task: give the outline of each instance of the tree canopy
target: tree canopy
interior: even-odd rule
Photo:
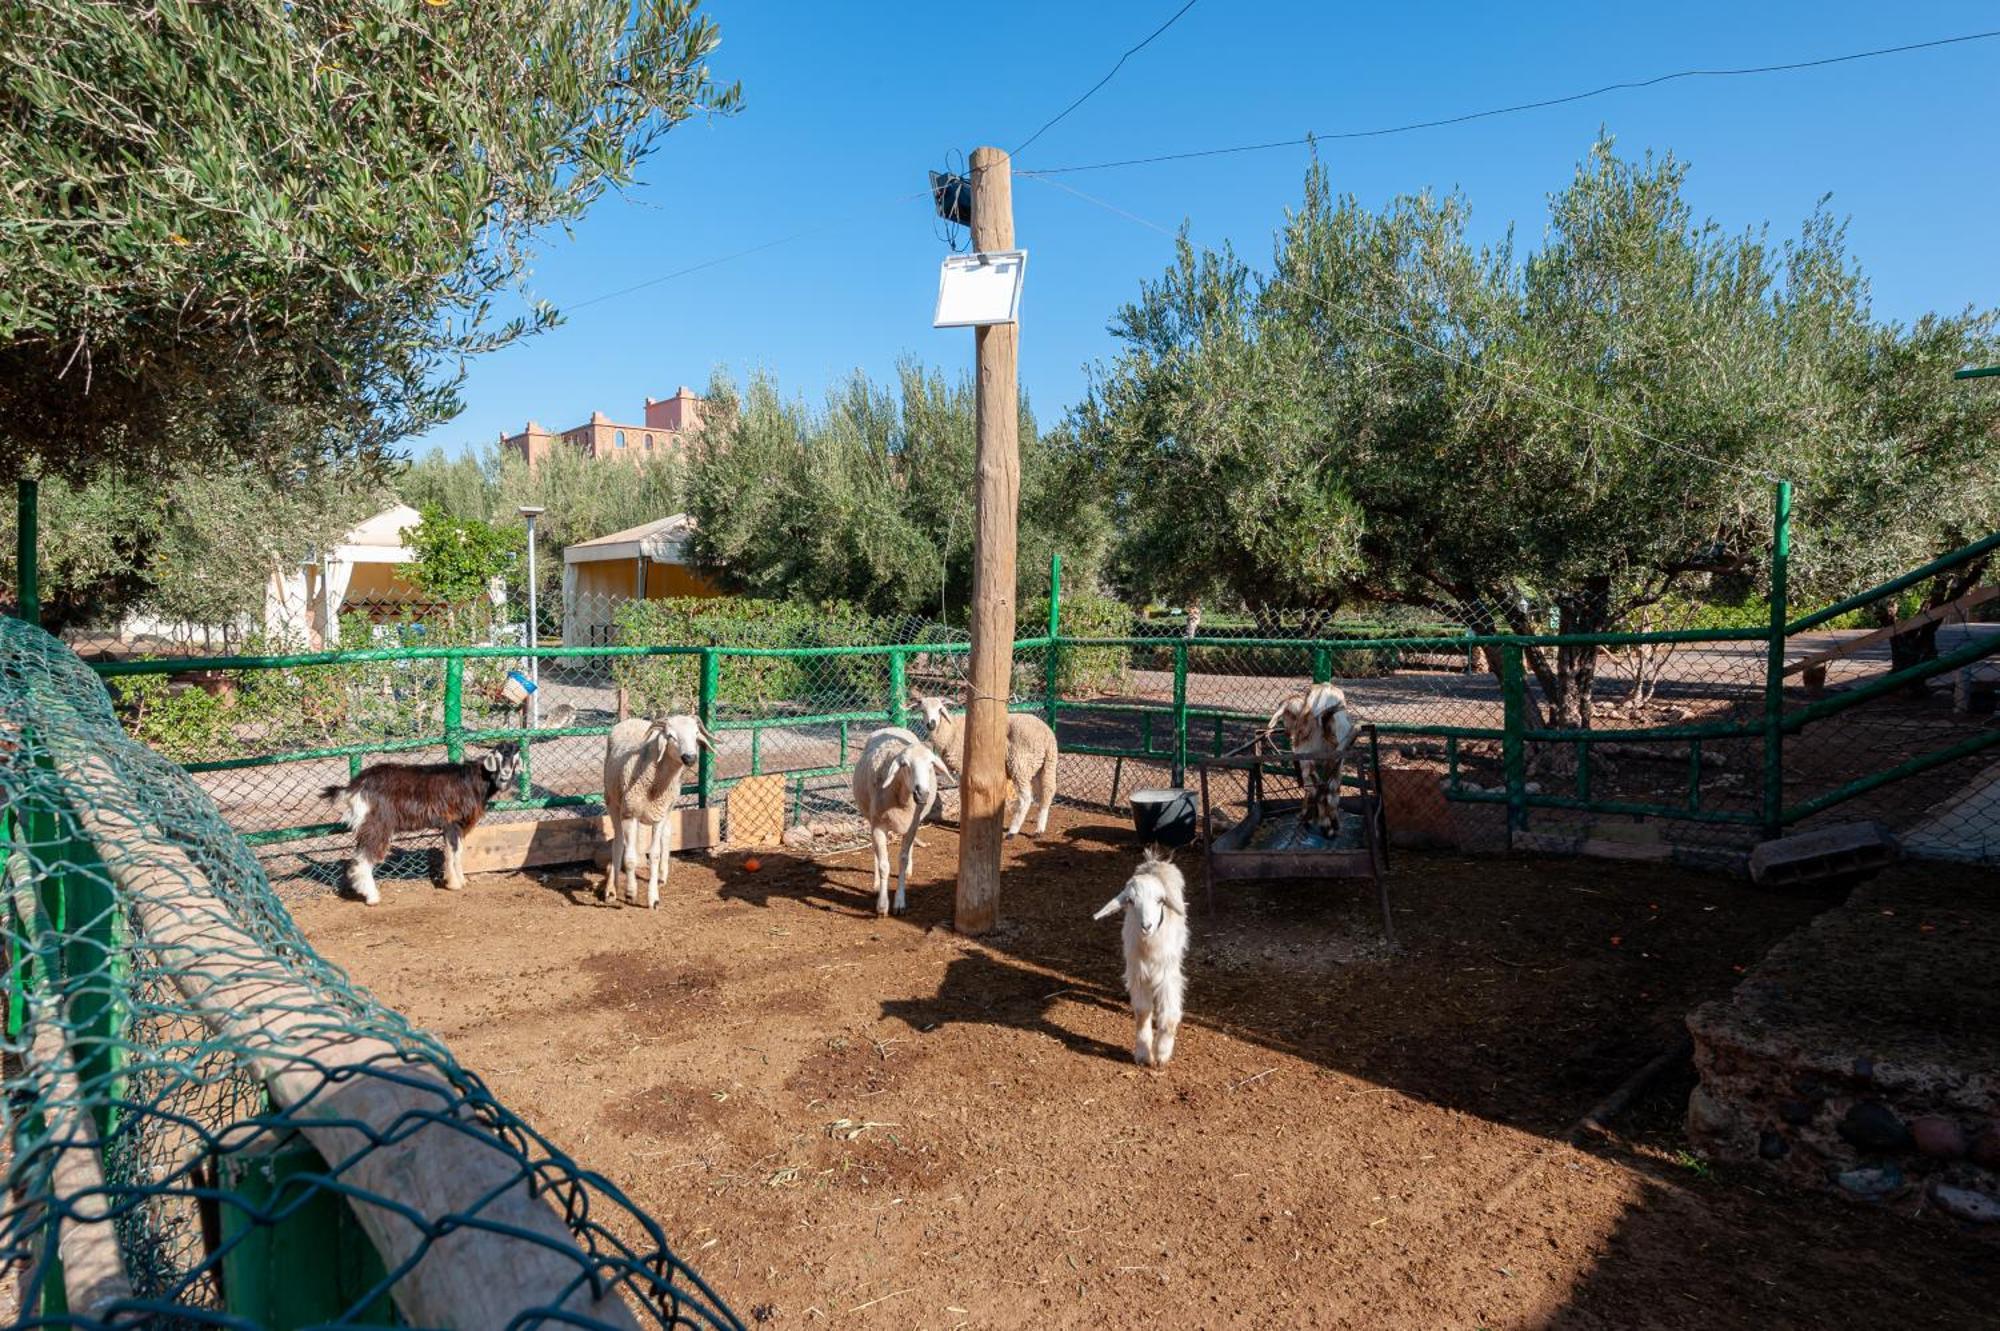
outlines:
[[[1810,576],[1826,587],[1949,545],[1967,528],[2000,525],[2000,397],[1952,385],[1945,364],[1992,348],[1992,314],[1927,318],[1912,329],[1876,324],[1840,226],[1820,211],[1784,244],[1694,217],[1682,194],[1687,168],[1672,156],[1623,159],[1601,141],[1551,202],[1539,248],[1471,244],[1463,198],[1412,194],[1374,211],[1334,194],[1317,164],[1261,275],[1231,253],[1198,252],[1183,239],[1175,264],[1114,321],[1124,350],[1099,373],[1075,420],[1080,449],[1111,480],[1121,534],[1113,563],[1130,593],[1328,606],[1353,595],[1424,605],[1500,630],[1603,631],[1677,589],[1761,570],[1769,537],[1772,477],[1800,480]],[[1573,724],[1587,718],[1592,652],[1530,658],[1553,710]],[[1861,559],[1837,553],[1891,494],[1912,525]]]
[[[192,469],[162,478],[136,478],[114,470],[80,486],[54,479],[41,484],[40,574],[44,624],[53,631],[111,619],[136,606],[165,621],[225,629],[258,619],[271,573],[295,567],[313,545],[325,545],[391,500],[377,485],[335,469],[274,478],[259,468],[240,465]],[[0,583],[15,584],[14,506],[0,506]]]
[[[860,373],[829,393],[821,410],[783,396],[768,377],[753,376],[741,393],[722,378],[710,389],[708,419],[689,479],[688,508],[697,520],[695,557],[727,587],[761,597],[848,602],[879,614],[919,614],[943,620],[962,620],[971,592],[973,531],[974,398],[971,384],[905,363],[893,388],[877,385]],[[1108,534],[1097,495],[1102,487],[1076,449],[1042,435],[1025,403],[1020,413],[1021,486],[1017,568],[1021,595],[1045,595],[1050,554],[1063,554],[1066,580],[1085,589],[1092,584]]]
[[[495,306],[519,304],[529,242],[540,229],[573,221],[608,188],[624,184],[664,131],[695,112],[732,110],[737,90],[713,83],[706,62],[718,35],[693,0],[480,0],[480,4],[367,0],[52,0],[11,9],[0,39],[0,474],[85,478],[114,465],[140,475],[186,465],[257,465],[274,476],[330,461],[379,464],[391,443],[455,413],[463,360],[552,322],[547,306],[500,318]]]

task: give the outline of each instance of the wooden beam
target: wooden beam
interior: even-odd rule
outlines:
[[[312,971],[272,951],[267,940],[246,929],[194,859],[141,819],[142,798],[109,798],[127,785],[118,767],[79,733],[54,756],[66,782],[108,797],[72,811],[130,906],[147,965],[170,978],[194,1013],[265,1083],[274,1102],[337,1173],[351,1207],[390,1271],[404,1271],[390,1291],[406,1320],[417,1326],[505,1327],[530,1308],[559,1309],[569,1319],[591,1319],[635,1331],[637,1323],[615,1284],[600,1298],[591,1291],[598,1262],[584,1253],[550,1202],[536,1193],[528,1166],[465,1109],[465,1096],[433,1066],[384,1039],[352,1033],[356,1015],[318,989]],[[459,1221],[439,1234],[431,1229],[449,1216]]]
[[[1019,467],[1018,450],[1018,326],[1003,324],[976,327],[976,423],[974,556],[964,762],[961,780],[961,836],[954,923],[959,932],[977,935],[992,929],[998,917],[1008,721],[1015,615]],[[980,253],[1013,249],[1010,156],[1000,149],[982,146],[972,154],[973,246]]]
[[[112,1198],[106,1193],[95,1126],[81,1091],[63,1032],[60,1006],[46,993],[29,1016],[32,1064],[40,1069],[45,1101],[45,1129],[54,1154],[50,1169],[50,1203],[63,1213],[57,1244],[68,1311],[93,1321],[104,1319],[111,1304],[134,1297],[113,1220],[108,1218]],[[37,1262],[18,1272],[23,1323],[43,1292],[34,1278]]]
[[[1916,630],[1974,608],[2000,596],[2000,583],[1975,588],[1952,602],[1936,607],[1893,625],[1878,629],[1822,652],[1800,659],[1784,666],[1782,674],[1789,676],[1848,656],[1896,636]]]
[[[607,851],[612,831],[607,817],[601,815],[506,823],[482,823],[462,840],[461,869],[467,874],[513,872],[523,869],[588,861]],[[674,851],[704,849],[720,844],[720,809],[684,808],[676,811],[678,820],[672,836]],[[441,874],[441,850],[431,851],[432,874]]]

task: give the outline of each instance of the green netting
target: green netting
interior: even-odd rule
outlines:
[[[126,736],[103,687],[79,659],[37,628],[0,620],[0,786],[7,826],[5,958],[8,1002],[4,1076],[9,1194],[0,1217],[0,1255],[22,1298],[21,1326],[200,1325],[739,1326],[725,1305],[670,1250],[660,1227],[603,1178],[582,1169],[505,1107],[433,1037],[413,1028],[316,955],[274,895],[256,859],[185,772]]]

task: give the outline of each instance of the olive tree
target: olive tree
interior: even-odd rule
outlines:
[[[740,394],[723,379],[711,389],[708,419],[689,474],[688,507],[697,520],[693,550],[704,567],[727,586],[759,597],[850,602],[879,614],[919,614],[948,621],[961,618],[970,596],[974,519],[971,489],[976,446],[972,385],[906,363],[892,389],[858,375],[829,392],[821,410],[783,396],[767,377],[753,377]],[[1061,553],[1076,585],[1090,584],[1108,534],[1094,479],[1078,451],[1044,437],[1023,403],[1018,444],[1021,471],[1018,578],[1022,596],[1044,595],[1049,554]]]
[[[156,476],[188,465],[249,464],[281,477],[299,466],[381,464],[391,443],[454,414],[464,359],[548,325],[557,315],[520,290],[533,237],[575,220],[608,189],[624,184],[664,131],[695,112],[732,110],[737,90],[713,83],[706,62],[718,35],[692,0],[152,0],[50,0],[11,7],[0,32],[0,415],[0,476],[88,477],[113,466]]]
[[[1182,244],[1176,263],[1113,324],[1125,344],[1076,413],[1079,444],[1114,482],[1122,531],[1117,566],[1134,592],[1193,591],[1201,579],[1241,598],[1325,602],[1352,595],[1433,607],[1484,628],[1590,634],[1620,627],[1667,595],[1761,572],[1770,535],[1770,479],[1782,473],[1825,477],[1835,455],[1882,450],[1894,416],[1911,440],[1949,436],[1960,456],[1992,454],[1954,391],[1892,392],[1893,367],[1946,354],[1921,351],[1928,332],[1874,327],[1839,227],[1818,213],[1786,244],[1696,218],[1682,196],[1687,168],[1673,157],[1624,160],[1600,141],[1551,203],[1538,247],[1471,244],[1463,199],[1415,194],[1374,210],[1332,194],[1318,165],[1279,236],[1269,273]],[[1588,726],[1598,649],[1575,647],[1527,654],[1552,722]],[[1949,489],[1948,468],[1898,476],[1917,496]],[[1962,343],[1980,330],[1970,319],[1954,325]]]

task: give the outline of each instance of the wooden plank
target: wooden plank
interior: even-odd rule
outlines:
[[[1901,634],[1906,633],[1971,609],[2000,596],[2000,583],[1976,588],[1956,600],[1890,626],[1876,630],[1823,652],[1800,659],[1785,666],[1782,673],[1787,676],[1840,659]]]
[[[30,1000],[31,1053],[26,1070],[37,1076],[39,1097],[46,1106],[45,1139],[54,1154],[49,1173],[50,1202],[62,1213],[57,1244],[68,1311],[93,1320],[103,1318],[111,1304],[133,1298],[101,1169],[99,1144],[63,1033],[60,1003],[38,992]],[[23,1322],[35,1310],[44,1290],[34,1278],[40,1264],[31,1262],[17,1271]]]
[[[597,1292],[585,1274],[597,1269],[511,1147],[464,1110],[464,1095],[433,1067],[380,1038],[352,1033],[353,1014],[318,988],[312,971],[272,951],[265,940],[246,931],[197,863],[141,817],[145,803],[136,796],[71,809],[81,828],[104,853],[104,860],[134,914],[150,970],[168,975],[195,1013],[268,1088],[271,1097],[326,1160],[340,1162],[342,1190],[388,1270],[401,1273],[390,1291],[407,1322],[421,1326],[506,1327],[530,1309],[548,1309],[554,1317],[637,1329],[617,1285]],[[126,776],[104,755],[79,737],[52,755],[74,789],[112,793],[125,789]],[[410,1218],[475,1217],[436,1235]]]
[[[767,847],[781,844],[785,819],[785,777],[776,773],[743,778],[732,789],[728,797],[729,825],[729,845],[744,847]]]
[[[704,809],[691,807],[678,810],[680,821],[671,836],[669,855],[677,855],[685,851],[714,848],[723,844],[721,806]],[[601,819],[603,837],[589,857],[601,869],[608,867],[611,841],[611,830],[608,819]],[[650,861],[650,838],[642,836],[638,864],[641,871],[645,871]]]
[[[609,819],[601,815],[509,823],[481,824],[465,838],[461,850],[463,871],[468,874],[505,872],[592,860],[608,847],[611,834]],[[720,810],[679,809],[680,821],[672,837],[675,851],[708,848],[720,843]],[[432,875],[442,874],[441,850],[431,851]]]

